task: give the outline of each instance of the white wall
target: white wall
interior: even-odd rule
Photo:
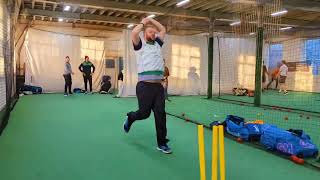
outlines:
[[[320,76],[318,75],[313,75],[312,72],[312,66],[309,66],[309,71],[307,72],[298,71],[294,72],[289,72],[288,74],[287,81],[288,89],[290,90],[297,91],[316,92],[320,92]],[[298,62],[305,61],[305,52],[304,43],[305,39],[298,38],[294,39],[285,41],[282,42],[283,46],[283,59],[287,61],[288,62]]]
[[[256,46],[255,39],[224,38],[220,38],[220,83],[221,93],[231,93],[232,88],[237,87],[242,87],[252,89],[254,89],[255,83],[255,63],[256,59],[255,55],[256,51]],[[288,88],[290,90],[297,91],[316,92],[320,92],[320,75],[312,75],[312,67],[309,65],[309,72],[304,72],[300,71],[294,72],[289,72],[287,80]],[[297,38],[291,40],[283,41],[283,59],[289,62],[298,62],[305,61],[304,39]],[[214,38],[214,43],[213,86],[213,93],[217,95],[219,88],[219,51],[217,38]],[[269,54],[268,50],[269,46],[265,43],[264,48],[264,58],[265,64],[269,65]]]
[[[52,45],[51,49],[57,51],[59,55],[58,59],[62,61],[66,55],[69,55],[74,62],[79,61],[79,63],[74,64],[73,69],[75,73],[73,87],[80,86],[82,87],[83,81],[77,69],[80,62],[84,55],[80,54],[77,54],[77,52],[81,52],[74,39],[89,39],[102,40],[104,49],[103,57],[95,57],[102,60],[98,62],[100,68],[96,71],[98,76],[94,78],[94,86],[96,90],[99,90],[100,79],[101,81],[100,75],[109,75],[112,77],[112,81],[116,79],[116,75],[115,69],[106,69],[104,62],[101,62],[106,58],[117,58],[118,56],[122,56],[119,50],[119,42],[121,38],[121,33],[104,30],[94,30],[79,28],[63,27],[59,27],[40,25],[34,25],[32,29],[41,32],[52,34],[57,34],[57,38],[55,38],[55,42],[63,43],[60,45],[62,46],[54,47]],[[43,51],[45,51],[44,46],[40,51],[33,48],[33,55],[45,55],[46,58],[40,58],[44,62],[51,60],[57,61],[57,57],[51,57]],[[50,86],[50,89],[44,89],[46,91],[55,92],[59,92],[63,91],[63,77],[61,80],[60,76],[56,75],[55,80],[59,77],[59,81],[55,81],[56,83],[60,82],[54,88]],[[39,84],[32,84],[30,78],[30,72],[26,74],[26,82],[32,85],[43,86],[43,82]],[[27,57],[25,51],[21,51],[20,63],[24,64]],[[62,72],[50,72],[53,70],[47,69],[51,74],[57,74],[61,75]],[[54,41],[47,43],[46,48],[47,50],[51,48],[47,46]],[[93,53],[89,48],[86,55]],[[68,45],[76,45],[73,47],[69,47]],[[44,84],[48,88],[49,84]],[[114,88],[115,84],[116,83],[112,82]],[[92,42],[89,46],[93,46]],[[44,36],[43,39],[47,39]],[[64,37],[62,39],[59,37]],[[53,82],[53,79],[50,80]]]
[[[219,91],[219,76],[220,78],[220,93],[231,93],[234,87],[241,87],[250,89],[254,89],[255,75],[255,51],[256,47],[254,38],[249,39],[235,38],[227,38],[219,37],[219,47],[218,45],[218,38],[214,38],[214,49],[213,56],[214,54],[213,73],[213,93],[218,95]],[[220,52],[220,64],[219,61],[219,50]],[[220,66],[220,72],[218,71]]]

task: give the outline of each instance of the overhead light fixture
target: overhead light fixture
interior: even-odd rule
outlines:
[[[157,15],[152,14],[148,16],[146,17],[148,18],[153,18]]]
[[[252,36],[255,35],[255,32],[252,32],[248,35]]]
[[[234,26],[242,24],[241,23],[241,21],[237,21],[229,24],[231,25],[229,26]]]
[[[292,29],[294,27],[284,27],[279,29],[282,31]]]
[[[273,17],[280,16],[288,13],[288,11],[286,10],[280,10],[282,11],[275,12],[270,15]]]
[[[134,24],[130,24],[126,27],[131,28],[135,25]]]
[[[58,18],[58,21],[61,22],[63,21],[63,18]]]
[[[64,11],[69,11],[71,8],[72,7],[68,5],[64,7]]]
[[[183,0],[179,2],[175,5],[179,7],[180,7],[184,5],[185,5],[191,1],[189,0]]]
[[[219,18],[215,20],[219,21],[232,22],[233,22],[235,21],[231,19],[227,19]]]

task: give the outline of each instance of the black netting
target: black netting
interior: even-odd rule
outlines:
[[[7,1],[1,1],[0,6],[0,11],[2,12],[0,15],[0,27],[1,31],[0,38],[0,44],[1,48],[0,55],[0,85],[1,91],[0,95],[1,113],[0,126],[1,124],[0,133],[6,125],[8,120],[8,118],[15,93],[15,88],[14,81],[15,83],[13,54],[14,50],[13,46],[14,42],[13,33],[12,18],[10,12],[12,12],[12,4],[8,4]]]

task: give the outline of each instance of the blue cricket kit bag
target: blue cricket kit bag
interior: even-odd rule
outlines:
[[[310,136],[305,133],[304,131],[300,130],[293,130],[291,129],[287,131],[279,128],[273,125],[266,124],[261,126],[262,132],[263,132],[261,136],[260,143],[266,147],[268,149],[280,152],[281,153],[288,155],[294,155],[302,158],[309,157],[316,157],[318,153],[318,149],[314,143],[312,143]]]

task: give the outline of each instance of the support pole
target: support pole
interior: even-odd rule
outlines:
[[[213,74],[213,32],[213,24],[211,20],[210,23],[209,34],[208,51],[208,83],[207,94],[207,98],[210,99],[212,98],[212,92],[213,86],[212,88]]]
[[[263,47],[263,38],[264,30],[263,26],[262,17],[263,8],[261,5],[258,10],[258,27],[256,41],[256,59],[255,78],[255,84],[254,101],[254,105],[256,106],[260,106],[261,104],[261,90],[262,86],[261,81],[262,76],[261,78],[262,72],[261,74],[262,66]]]

